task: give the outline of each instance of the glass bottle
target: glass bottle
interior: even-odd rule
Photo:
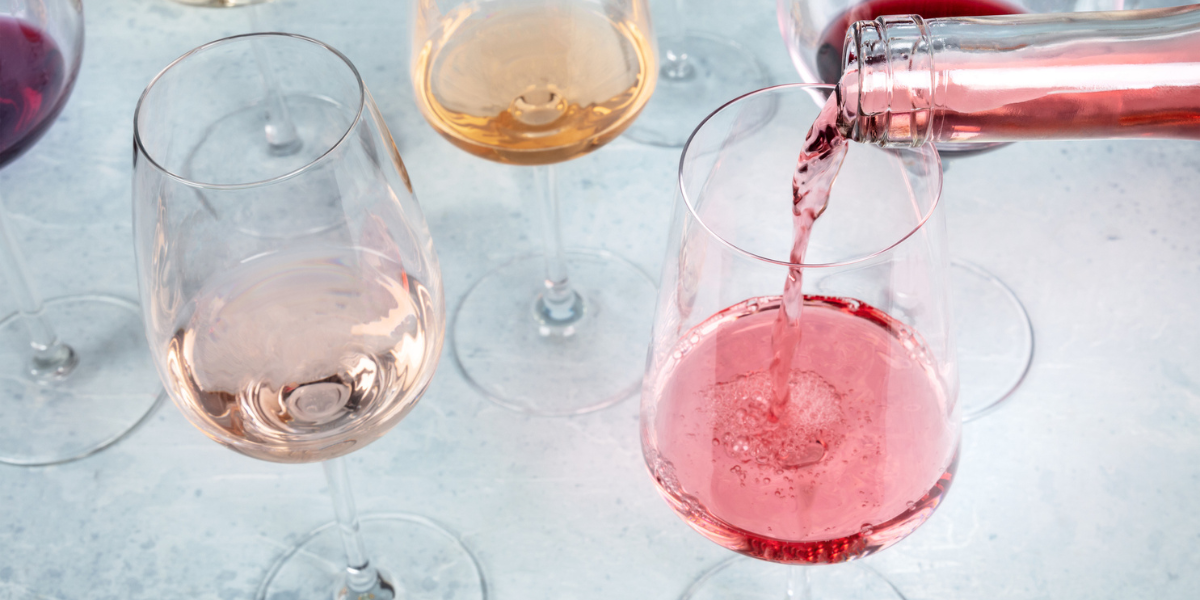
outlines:
[[[1048,139],[1135,138],[1200,139],[1200,4],[1186,7],[1130,11],[925,19],[915,15],[882,17],[854,24],[847,33],[842,77],[838,85],[839,127],[847,138],[887,146],[917,146],[929,142],[991,142]]]

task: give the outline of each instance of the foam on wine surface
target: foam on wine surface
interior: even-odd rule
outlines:
[[[420,49],[413,71],[418,104],[426,119],[447,139],[464,150],[495,161],[527,165],[556,163],[586,154],[616,137],[630,124],[650,97],[657,76],[652,41],[631,21],[616,22],[583,4],[553,8],[515,8],[503,11],[473,10],[468,6],[456,9],[441,19],[442,30]]]
[[[58,46],[48,34],[27,22],[7,16],[0,16],[0,167],[15,159],[36,142],[52,124],[65,103],[70,84],[65,78],[64,58]]]
[[[957,453],[957,433],[950,401],[917,333],[877,309],[851,299],[807,296],[801,322],[803,341],[794,358],[787,405],[773,409],[774,393],[768,366],[772,360],[772,330],[780,309],[780,296],[750,299],[714,315],[684,336],[651,387],[658,408],[646,458],[662,495],[693,528],[724,547],[758,558],[789,563],[837,562],[856,558],[889,546],[910,533],[933,512],[953,477]]]
[[[249,456],[279,462],[307,462],[339,456],[373,441],[395,425],[413,406],[431,377],[441,339],[433,324],[434,306],[428,290],[398,263],[365,249],[330,248],[319,251],[273,254],[251,259],[205,286],[192,303],[192,310],[169,343],[167,362],[173,398],[193,424],[215,440]]]

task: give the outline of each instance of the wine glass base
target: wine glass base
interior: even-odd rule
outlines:
[[[477,561],[456,535],[427,518],[398,512],[360,516],[361,532],[373,566],[380,570],[395,588],[397,600],[483,600],[487,597],[485,581]],[[256,600],[334,600],[345,585],[346,555],[336,523],[330,522],[314,530],[285,552],[271,567],[255,595]]]
[[[978,266],[955,258],[951,263],[950,292],[956,333],[960,386],[959,400],[964,421],[974,420],[990,412],[1011,396],[1026,376],[1031,364],[1034,348],[1032,324],[1024,307],[1013,291],[995,276]]]
[[[586,413],[606,407],[634,394],[640,386],[657,289],[648,275],[633,264],[605,251],[570,251],[566,255],[571,286],[585,299],[584,316],[566,330],[550,331],[535,316],[535,303],[545,278],[545,264],[542,254],[522,256],[486,275],[469,290],[456,311],[452,332],[455,359],[470,383],[497,404],[516,411],[546,416],[563,416]]]
[[[776,600],[793,597],[787,594],[789,570],[794,568],[807,569],[811,597],[815,599],[853,598],[857,600],[904,600],[903,594],[875,570],[859,561],[832,565],[791,566],[779,564],[737,555],[723,561],[707,571],[691,584],[679,599],[684,600]],[[810,596],[798,595],[797,597],[806,598]]]
[[[52,299],[44,302],[44,316],[66,343],[75,350],[79,363],[63,380],[36,380],[29,371],[29,333],[17,313],[0,320],[0,463],[24,466],[45,466],[81,459],[111,445],[140,425],[160,402],[162,389],[145,340],[138,304],[128,300],[104,295],[80,295]]]
[[[667,147],[682,147],[692,132],[705,117],[726,103],[743,94],[765,87],[768,81],[765,68],[753,55],[731,41],[703,33],[691,32],[681,35],[660,37],[658,41],[660,52],[660,72],[654,93],[640,115],[624,135],[639,143]],[[686,56],[684,73],[672,76],[683,62],[671,58]],[[764,124],[772,115],[764,114],[761,119]]]

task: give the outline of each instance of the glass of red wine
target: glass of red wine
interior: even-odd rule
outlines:
[[[172,63],[151,82],[140,99],[135,116],[134,229],[148,345],[172,400],[191,423],[213,440],[251,458],[284,463],[323,463],[337,520],[311,532],[279,556],[256,593],[256,599],[338,598],[482,600],[487,594],[478,564],[457,536],[424,517],[395,513],[358,516],[342,456],[367,446],[395,427],[415,406],[431,382],[443,346],[445,323],[444,295],[433,243],[397,147],[357,70],[345,56],[315,39],[269,32],[231,37],[201,46]],[[281,105],[290,115],[299,141],[290,152],[279,152],[265,131]]]
[[[765,89],[734,100],[703,121],[685,146],[679,168],[679,193],[661,284],[642,397],[641,430],[644,458],[657,488],[673,510],[701,535],[739,554],[703,574],[682,596],[691,599],[900,598],[891,584],[860,563],[843,564],[887,548],[916,530],[940,505],[956,470],[961,427],[948,286],[946,234],[939,202],[941,179],[940,161],[934,147],[894,150],[852,143],[830,191],[828,202],[810,227],[802,262],[791,261],[797,233],[791,220],[795,164],[828,87],[796,84]],[[778,328],[784,314],[800,331],[785,368],[777,360],[781,339]]]
[[[26,466],[51,465],[85,457],[114,443],[138,425],[157,404],[161,390],[142,339],[140,316],[136,302],[99,293],[43,299],[33,285],[34,271],[19,250],[16,232],[0,205],[0,279],[18,309],[12,315],[0,315],[0,462]],[[6,166],[31,148],[48,130],[68,100],[80,66],[84,35],[82,7],[78,0],[14,0],[0,4],[0,169]]]
[[[951,293],[954,306],[962,387],[960,395],[965,420],[970,421],[994,410],[1013,394],[1026,375],[1032,362],[1034,343],[1032,324],[1021,301],[1003,281],[979,265],[957,258],[951,261]],[[846,30],[855,22],[887,15],[918,14],[926,18],[1002,15],[1072,9],[1064,0],[823,0],[777,0],[777,15],[780,28],[795,67],[805,82],[835,84],[841,76],[843,48]],[[956,160],[1006,145],[1002,143],[952,143],[937,145],[942,158]]]

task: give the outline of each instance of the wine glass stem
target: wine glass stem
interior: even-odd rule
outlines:
[[[544,288],[535,306],[535,312],[544,325],[564,326],[576,322],[583,315],[583,304],[581,296],[571,287],[568,275],[566,258],[562,240],[560,206],[556,177],[556,167],[552,165],[541,165],[534,168],[538,196],[541,204],[545,266]]]
[[[659,38],[661,62],[660,69],[660,74],[665,80],[678,82],[690,80],[696,75],[696,68],[693,64],[693,59],[688,55],[687,50],[683,45],[687,34],[687,19],[686,0],[674,0],[665,4],[670,7],[667,11],[667,18],[663,27],[659,28]]]
[[[340,457],[322,462],[334,507],[338,529],[345,549],[347,560],[347,588],[351,593],[348,598],[357,598],[372,591],[379,583],[380,579],[377,570],[372,566],[361,534],[359,521],[346,469],[344,458]]]
[[[289,156],[299,151],[302,145],[289,110],[280,92],[280,87],[269,59],[257,39],[251,42],[255,58],[265,89],[266,118],[265,135],[271,154],[277,156]],[[258,15],[259,5],[248,5],[250,18],[251,30],[255,32],[261,31]]]
[[[32,285],[24,258],[18,246],[6,212],[0,200],[0,271],[8,283],[22,321],[29,331],[31,355],[27,371],[37,379],[55,379],[65,377],[75,366],[77,358],[73,350],[61,342],[44,316],[42,300]]]
[[[810,584],[808,567],[801,565],[790,565],[788,568],[788,584],[785,600],[812,600],[811,588]]]

